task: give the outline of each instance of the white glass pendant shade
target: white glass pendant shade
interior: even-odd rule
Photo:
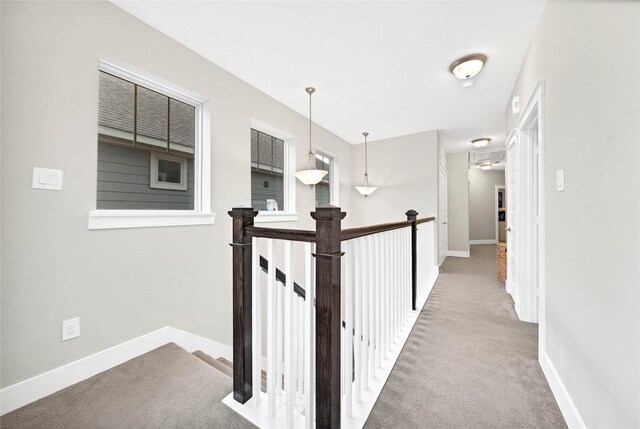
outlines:
[[[488,145],[491,140],[490,138],[479,138],[471,141],[472,144],[476,147],[483,147]]]
[[[360,194],[366,197],[366,196],[371,195],[374,191],[378,189],[377,187],[373,186],[355,186],[355,187]]]
[[[329,172],[325,170],[317,170],[315,162],[316,158],[312,148],[311,131],[312,127],[311,112],[311,97],[315,90],[313,87],[308,87],[304,90],[309,94],[309,143],[308,162],[307,169],[298,171],[294,173],[294,176],[304,184],[312,186],[320,182],[327,173]]]
[[[323,178],[328,172],[324,170],[320,170],[314,169],[313,170],[309,169],[310,170],[302,170],[294,173],[295,177],[299,180],[306,185],[314,185],[320,182]]]
[[[450,65],[450,72],[460,79],[464,80],[472,78],[478,74],[482,69],[487,59],[486,55],[479,54],[476,54],[461,58]]]

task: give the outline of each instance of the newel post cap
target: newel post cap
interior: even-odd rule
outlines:
[[[233,218],[254,218],[258,215],[258,211],[256,211],[251,207],[235,207],[230,211],[227,213]]]
[[[341,208],[336,206],[326,205],[327,206],[317,207],[315,212],[311,212],[311,217],[316,220],[332,220],[337,218],[342,219],[346,216],[346,212],[341,212]]]
[[[413,221],[417,220],[418,212],[412,209],[410,209],[405,213],[408,221]]]

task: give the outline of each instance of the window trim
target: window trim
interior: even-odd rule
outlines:
[[[196,107],[196,130],[194,154],[194,210],[93,210],[89,212],[88,229],[108,229],[197,225],[213,225],[215,221],[215,214],[211,210],[211,103],[207,98],[182,88],[154,75],[119,61],[110,59],[99,59],[97,73],[101,71],[112,74]],[[96,119],[96,137],[98,124]],[[96,103],[97,99],[97,86],[96,88]]]
[[[187,158],[182,156],[154,151],[150,151],[150,187],[156,189],[164,189],[185,191],[187,190],[188,170]],[[180,183],[166,182],[158,181],[158,165],[160,160],[164,160],[179,163],[180,165]]]
[[[250,122],[250,126],[249,130],[253,129],[284,141],[284,157],[283,188],[284,202],[282,210],[274,211],[259,211],[254,221],[255,223],[278,222],[294,222],[298,220],[298,214],[296,211],[296,185],[294,173],[296,163],[295,156],[295,136],[269,125],[256,119],[252,118]],[[252,163],[249,158],[249,165]]]

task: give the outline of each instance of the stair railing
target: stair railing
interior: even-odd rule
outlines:
[[[233,220],[233,401],[224,401],[258,426],[271,427],[337,428],[341,426],[362,426],[401,348],[419,309],[426,299],[430,283],[434,282],[435,246],[433,223],[427,229],[417,227],[435,218],[417,219],[418,213],[412,210],[406,212],[408,221],[341,230],[341,222],[346,214],[337,207],[317,207],[311,215],[316,221],[316,231],[264,228],[254,226],[255,211],[250,208],[235,208],[229,213]],[[266,392],[260,393],[263,335],[265,333],[267,385]],[[301,255],[304,267],[302,287],[294,282],[296,262],[301,265]],[[266,270],[267,288],[262,287],[262,270]],[[283,248],[282,257],[276,254],[276,241]],[[266,330],[262,326],[262,310],[266,310]],[[266,248],[266,259],[260,255],[260,248]],[[283,271],[275,267],[281,258]],[[285,287],[275,287],[279,280]]]

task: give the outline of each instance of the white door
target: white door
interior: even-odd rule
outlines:
[[[518,275],[518,251],[517,247],[518,241],[518,217],[520,214],[519,197],[520,193],[520,163],[518,133],[514,131],[507,142],[506,188],[507,200],[506,227],[507,247],[507,271],[506,290],[513,296],[516,312],[519,312]]]
[[[439,220],[439,265],[443,263],[447,255],[448,249],[448,228],[447,203],[447,175],[441,166],[439,172],[439,202],[440,200],[438,222]]]

